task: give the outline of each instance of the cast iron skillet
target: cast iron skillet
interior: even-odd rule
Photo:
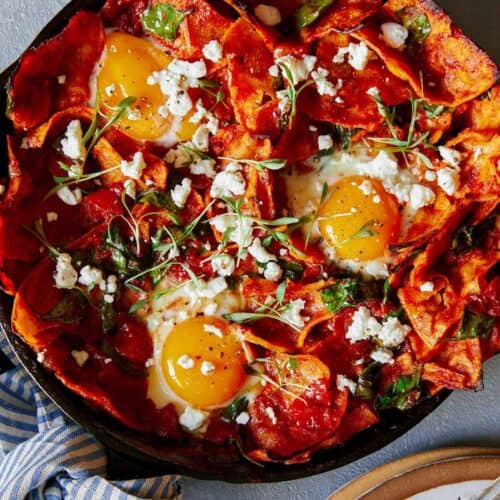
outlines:
[[[110,475],[122,478],[139,477],[170,473],[184,474],[202,479],[221,480],[232,482],[268,482],[288,480],[309,476],[330,470],[357,460],[383,447],[408,431],[444,401],[452,391],[443,391],[404,413],[396,411],[385,413],[382,422],[357,435],[343,446],[321,451],[314,455],[309,463],[293,465],[268,464],[264,467],[260,467],[241,458],[239,454],[199,440],[188,440],[183,443],[172,443],[128,429],[104,413],[90,406],[85,400],[68,389],[37,362],[35,354],[10,328],[10,319],[12,299],[0,293],[0,324],[22,364],[41,388],[56,404],[68,418],[78,423],[95,435],[121,463],[117,468],[114,460],[110,460],[111,468]],[[37,45],[60,32],[74,13],[81,9],[98,11],[104,0],[74,0],[50,21],[31,46]],[[0,115],[0,175],[6,175],[7,157],[4,135],[11,130],[11,125],[2,111]],[[3,91],[17,65],[15,63],[0,75],[0,110],[5,110],[7,94]]]

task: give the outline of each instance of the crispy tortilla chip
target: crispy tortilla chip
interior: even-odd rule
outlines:
[[[442,386],[451,389],[470,389],[476,387],[480,381],[482,372],[482,359],[480,339],[465,339],[444,343],[442,349],[437,356],[436,355],[431,362],[423,364],[422,379],[431,383],[437,386]]]
[[[374,98],[366,92],[371,88],[376,86],[383,101],[388,105],[397,104],[408,100],[410,96],[409,89],[406,83],[390,73],[385,66],[384,62],[374,55],[362,71],[357,71],[346,62],[338,64],[333,62],[333,58],[341,47],[347,46],[350,40],[349,36],[336,33],[332,33],[318,41],[316,53],[319,66],[323,67],[329,71],[329,80],[340,89],[336,96],[320,96],[314,88],[308,88],[300,95],[298,108],[317,121],[326,121],[344,126],[348,128],[358,128],[374,130],[383,123],[383,118],[379,112]]]
[[[427,99],[431,102],[456,106],[482,94],[494,84],[497,74],[496,64],[463,33],[451,20],[446,13],[431,0],[390,0],[382,7],[380,18],[372,22],[365,27],[352,33],[353,37],[366,42],[384,61],[391,72],[400,78],[408,81],[416,94]],[[419,15],[425,16],[432,29],[421,44],[416,41],[401,52],[388,46],[380,35],[381,31],[380,26],[382,22],[390,21],[401,22],[399,14],[404,9],[412,9]]]
[[[230,94],[236,117],[239,123],[251,132],[276,136],[279,132],[279,119],[278,102],[275,90],[275,81],[268,71],[269,67],[274,64],[273,55],[268,49],[259,35],[247,20],[241,18],[231,26],[224,38],[224,51],[228,61]]]
[[[481,99],[477,99],[472,102],[470,107],[466,114],[467,123],[473,130],[500,129],[500,114],[498,111],[500,107],[500,85],[496,85]]]
[[[27,52],[21,60],[19,68],[13,77],[9,93],[12,100],[12,106],[8,115],[12,121],[16,130],[27,130],[43,122],[53,113],[74,106],[85,105],[90,97],[89,79],[96,63],[103,49],[104,33],[100,15],[83,11],[76,14],[62,33],[38,47]],[[58,77],[65,77],[63,84],[59,83]]]

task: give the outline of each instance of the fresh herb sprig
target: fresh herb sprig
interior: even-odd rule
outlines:
[[[258,170],[262,171],[266,169],[273,170],[279,170],[285,167],[287,163],[286,159],[273,158],[265,160],[239,159],[228,157],[220,157],[217,159],[228,161],[255,166]]]
[[[295,80],[292,72],[288,66],[284,63],[279,63],[279,65],[282,70],[284,78],[287,82],[287,96],[290,106],[285,122],[288,128],[291,129],[294,123],[297,110],[297,104],[298,98],[303,91],[308,87],[315,84],[313,80],[306,80],[302,85],[297,88]]]

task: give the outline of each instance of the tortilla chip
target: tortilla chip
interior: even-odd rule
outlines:
[[[28,51],[22,58],[18,69],[13,76],[9,93],[13,103],[8,115],[17,131],[30,129],[45,121],[51,114],[69,107],[86,105],[90,97],[89,79],[104,47],[104,30],[100,16],[94,13],[81,11],[72,18],[65,30],[39,47]],[[65,84],[58,83],[58,77],[65,77]]]
[[[382,59],[396,76],[407,81],[418,96],[425,97],[431,102],[453,106],[457,106],[482,94],[494,85],[497,75],[497,65],[463,33],[451,20],[446,13],[431,0],[390,0],[382,7],[380,18],[371,22],[361,29],[352,33],[353,37],[366,42]],[[425,15],[431,27],[431,31],[421,44],[412,45],[412,51],[408,47],[402,52],[388,46],[381,38],[380,23],[388,21],[401,22],[398,14],[401,9],[415,8],[419,14]]]

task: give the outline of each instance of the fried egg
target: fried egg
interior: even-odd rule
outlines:
[[[219,277],[209,281],[200,280],[187,282],[168,292],[172,287],[171,283],[163,282],[155,292],[156,296],[165,291],[164,295],[152,301],[152,309],[146,312],[144,318],[154,346],[154,354],[149,366],[148,387],[148,396],[159,409],[172,402],[180,416],[188,407],[206,412],[226,406],[236,397],[244,395],[250,400],[261,387],[259,379],[246,373],[245,366],[251,359],[250,348],[242,339],[236,326],[223,318],[224,314],[241,310],[242,299],[238,291],[228,289],[225,280]]]
[[[286,178],[289,211],[295,217],[308,216],[314,221],[303,229],[314,239],[319,240],[326,255],[341,267],[353,272],[358,272],[378,278],[386,278],[387,266],[391,261],[389,246],[394,243],[420,207],[434,201],[434,194],[431,189],[418,183],[418,179],[406,169],[400,167],[395,156],[384,151],[357,146],[348,152],[340,151],[317,158],[311,158],[306,163],[308,170],[294,168]]]
[[[104,51],[91,79],[90,85],[93,92],[92,102],[98,102],[100,111],[106,118],[111,119],[116,115],[118,104],[128,97],[135,97],[136,101],[122,117],[117,121],[116,126],[135,140],[156,142],[168,147],[180,141],[188,140],[195,133],[197,126],[189,121],[190,113],[183,117],[175,116],[159,111],[165,103],[166,98],[158,85],[151,85],[148,81],[151,75],[166,68],[173,59],[148,39],[136,37],[120,31],[110,31],[106,34]]]

